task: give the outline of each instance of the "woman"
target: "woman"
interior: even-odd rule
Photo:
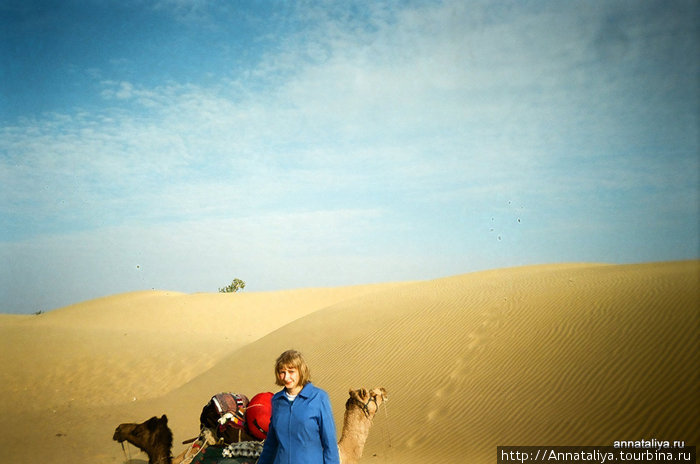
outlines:
[[[272,397],[272,414],[269,428],[262,452],[257,462],[259,464],[339,464],[335,425],[328,396],[326,392],[314,386],[310,381],[309,369],[300,352],[290,349],[279,356],[275,365],[276,384],[285,388]]]

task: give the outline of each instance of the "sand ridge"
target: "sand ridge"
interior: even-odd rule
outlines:
[[[608,445],[614,440],[652,438],[696,442],[699,434],[697,387],[700,261],[627,265],[561,264],[495,270],[421,282],[382,284],[365,288],[324,289],[323,299],[309,290],[296,290],[296,301],[287,294],[231,294],[225,303],[251,309],[264,308],[268,315],[250,341],[239,345],[223,339],[212,343],[213,359],[199,370],[178,374],[185,364],[205,353],[187,344],[190,323],[169,322],[167,337],[154,341],[158,328],[151,325],[129,332],[130,345],[118,336],[135,323],[129,319],[102,321],[91,313],[108,310],[110,299],[47,317],[36,328],[26,321],[1,317],[3,372],[20,358],[26,364],[46,362],[46,353],[16,347],[40,335],[59,353],[43,366],[54,365],[48,380],[15,375],[3,378],[6,400],[1,431],[3,447],[21,463],[30,458],[28,432],[38,428],[47,439],[33,448],[55,453],[54,463],[124,462],[120,447],[109,439],[116,424],[167,413],[177,442],[196,433],[198,413],[211,394],[229,389],[251,395],[261,391],[276,391],[271,371],[275,356],[292,346],[305,352],[315,382],[329,392],[339,427],[348,387],[385,386],[391,395],[385,413],[378,414],[362,462],[493,462],[498,444],[543,444]],[[70,401],[59,392],[52,395],[51,420],[41,420],[47,413],[40,391],[69,379],[97,392],[113,370],[129,365],[120,375],[128,385],[141,385],[146,393],[135,401],[110,395],[101,404]],[[223,313],[217,306],[224,295],[132,294],[114,297],[133,307],[133,314],[166,312],[174,300],[215,317]],[[93,335],[102,341],[100,356],[84,341]],[[154,371],[155,362],[170,363],[170,367]],[[93,321],[83,326],[71,313]],[[145,348],[154,358],[139,362]],[[31,407],[23,404],[23,398],[35,398]]]
[[[0,407],[8,408],[22,402],[18,399],[24,390],[41,392],[43,403],[31,403],[23,407],[43,409],[47,405],[51,410],[80,401],[100,406],[125,403],[161,396],[214,366],[218,360],[230,352],[253,341],[279,326],[341,300],[374,291],[377,286],[367,285],[332,289],[305,289],[265,293],[235,294],[200,294],[188,295],[174,292],[148,291],[123,294],[89,301],[35,316],[0,315],[0,331],[5,347],[0,355],[0,378],[13,394],[0,397]],[[21,369],[13,369],[17,359],[30,359]],[[105,391],[104,384],[111,386]]]

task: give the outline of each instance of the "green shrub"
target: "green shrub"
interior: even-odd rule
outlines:
[[[245,283],[242,279],[235,278],[230,285],[227,286],[222,288],[219,288],[218,291],[222,293],[228,293],[237,292],[242,289],[245,288]]]

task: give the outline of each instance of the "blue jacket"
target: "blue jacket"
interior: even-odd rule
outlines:
[[[275,394],[272,399],[272,414],[269,428],[262,452],[256,464],[340,464],[339,456],[337,447],[335,425],[330,404],[329,398],[326,392],[308,382],[303,388],[292,403],[286,397],[283,390]]]

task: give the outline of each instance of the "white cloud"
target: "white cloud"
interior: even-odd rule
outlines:
[[[490,2],[448,2],[403,8],[373,3],[365,16],[353,16],[344,3],[318,10],[301,5],[290,20],[304,26],[267,50],[255,68],[222,78],[213,85],[171,82],[149,85],[137,80],[101,80],[105,108],[22,121],[0,130],[0,213],[8,220],[5,255],[52,254],[56,270],[73,258],[91,270],[100,265],[91,256],[106,244],[112,269],[126,265],[111,290],[94,282],[93,288],[109,293],[142,284],[187,291],[223,284],[212,279],[227,272],[227,261],[239,263],[260,281],[305,285],[279,269],[319,265],[306,282],[341,283],[342,278],[380,268],[377,255],[408,267],[398,248],[414,250],[406,255],[432,262],[422,267],[436,269],[470,251],[501,266],[509,253],[515,262],[528,254],[515,248],[487,248],[488,228],[478,221],[504,212],[506,202],[518,198],[532,218],[527,237],[537,241],[536,226],[552,235],[570,223],[609,222],[616,204],[633,207],[629,214],[643,214],[649,199],[654,219],[679,211],[697,213],[698,150],[697,91],[690,77],[698,67],[680,60],[683,51],[670,52],[676,39],[663,36],[688,25],[670,24],[665,16],[642,16],[610,25],[608,7],[500,9]],[[161,2],[159,6],[183,14],[206,14],[207,2]],[[143,269],[158,269],[151,280],[137,281],[131,265],[138,256],[149,257]],[[418,251],[442,233],[448,237],[442,254]],[[365,271],[333,269],[330,257],[350,260]],[[565,210],[584,206],[593,216],[573,220]],[[63,238],[37,238],[36,244],[12,245],[16,237],[58,236]],[[697,41],[678,41],[683,50],[697,50]],[[561,243],[576,243],[568,227]],[[15,277],[6,275],[0,285],[4,286]],[[196,263],[206,261],[212,272]],[[660,72],[656,64],[669,64]]]
[[[375,6],[367,28],[363,19],[349,18],[343,8],[331,11],[319,26],[319,13],[311,17],[317,27],[287,39],[280,53],[268,56],[256,71],[268,87],[257,89],[256,78],[223,81],[222,86],[206,88],[175,83],[149,88],[130,82],[104,81],[103,97],[119,105],[96,114],[60,116],[15,129],[5,145],[7,151],[21,153],[22,163],[40,177],[60,182],[52,173],[69,174],[79,180],[94,177],[107,193],[120,189],[128,196],[163,188],[160,181],[148,186],[145,178],[169,178],[184,190],[197,188],[199,183],[258,185],[267,176],[275,180],[257,191],[279,192],[279,181],[286,176],[293,191],[296,173],[307,179],[328,179],[346,188],[357,182],[362,186],[379,178],[401,178],[405,184],[443,180],[488,185],[526,172],[531,180],[539,173],[559,168],[550,161],[601,146],[589,137],[606,138],[606,150],[617,149],[639,134],[616,117],[630,101],[613,98],[624,83],[601,80],[580,70],[591,60],[603,12],[589,11],[582,15],[560,11],[528,14],[511,18],[511,10],[494,10],[487,4],[446,3],[438,7],[428,6],[397,12]],[[202,2],[169,2],[170,7],[201,9]]]

